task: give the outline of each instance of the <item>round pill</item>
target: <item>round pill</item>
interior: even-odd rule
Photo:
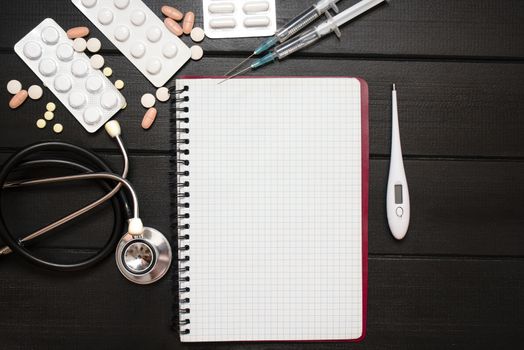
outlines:
[[[123,111],[126,107],[127,109],[127,102],[124,100],[122,104],[121,108]]]
[[[195,27],[191,32],[190,36],[193,41],[198,43],[199,42],[203,41],[204,37],[205,37],[205,33],[203,29],[199,27]]]
[[[183,16],[183,13],[177,9],[173,7],[169,6],[162,6],[161,9],[161,11],[165,16],[170,18],[176,21],[178,21],[182,20]]]
[[[110,77],[111,76],[113,72],[111,68],[109,67],[107,67],[103,69],[103,73],[106,77]]]
[[[163,46],[162,51],[163,56],[167,58],[171,58],[175,57],[178,51],[178,50],[177,46],[173,43],[172,42],[168,42]]]
[[[117,89],[119,90],[123,89],[125,84],[124,83],[122,80],[116,80],[114,84]]]
[[[162,64],[160,60],[158,59],[151,59],[148,63],[146,69],[150,74],[154,75],[158,74],[161,70],[162,68]]]
[[[47,124],[45,120],[43,119],[38,119],[36,123],[37,128],[41,129],[45,128],[46,124]]]
[[[160,87],[162,88],[157,89],[156,94],[156,98],[161,102],[165,102],[169,100],[170,96],[169,89],[165,87]]]
[[[82,5],[88,8],[90,8],[94,6],[97,2],[97,0],[82,0]]]
[[[73,47],[69,44],[67,43],[63,43],[58,46],[56,52],[57,57],[60,61],[67,62],[71,60],[72,59],[74,55],[74,51]]]
[[[55,123],[53,127],[53,131],[58,134],[61,133],[62,133],[63,129],[63,125],[59,123]]]
[[[83,38],[75,38],[73,42],[73,47],[75,51],[79,52],[83,52],[86,50],[87,44],[86,40]]]
[[[34,60],[39,59],[42,53],[42,49],[40,45],[36,42],[30,41],[25,44],[23,50],[24,55],[28,58],[32,60]]]
[[[203,52],[204,54],[202,47],[198,46],[199,45],[195,45],[190,48],[191,54],[191,58],[194,60],[200,60],[203,56]]]
[[[149,41],[154,43],[159,41],[161,39],[162,33],[161,29],[158,27],[154,26],[150,28],[149,28],[146,35],[147,35],[147,38]]]
[[[48,121],[50,121],[54,119],[54,113],[50,111],[46,111],[44,114],[44,119]]]
[[[84,106],[86,102],[86,96],[83,94],[77,91],[75,91],[70,94],[68,98],[68,102],[71,107],[75,109],[78,109]]]
[[[45,76],[51,76],[55,74],[57,70],[57,66],[54,60],[47,58],[40,61],[39,68],[40,73]]]
[[[89,28],[87,27],[75,27],[68,30],[67,30],[66,34],[69,39],[74,39],[88,36],[89,34]]]
[[[33,85],[29,87],[28,91],[28,95],[31,99],[36,100],[40,99],[42,97],[43,93],[43,88],[38,85]]]
[[[114,5],[119,9],[123,9],[127,8],[129,4],[129,0],[114,0]]]
[[[144,24],[146,19],[146,16],[144,12],[140,10],[136,10],[131,13],[130,18],[131,23],[136,26],[140,26]]]
[[[41,35],[42,41],[49,45],[53,45],[57,43],[59,39],[59,34],[57,30],[53,27],[45,27],[47,28],[43,29]]]
[[[186,13],[184,17],[182,26],[183,28],[184,34],[190,34],[193,28],[195,20],[195,14],[192,12],[190,11]]]
[[[118,98],[116,94],[114,92],[110,91],[103,94],[101,98],[100,103],[103,108],[107,110],[110,110],[116,107],[118,102]]]
[[[95,69],[100,69],[104,66],[105,62],[104,58],[100,55],[99,54],[95,54],[90,58],[90,62],[91,66]]]
[[[50,102],[46,104],[46,110],[52,112],[54,112],[56,109],[56,104],[52,102]]]
[[[97,53],[101,48],[101,43],[99,39],[95,38],[91,38],[86,42],[87,50],[90,51],[92,53]]]
[[[141,99],[141,104],[146,108],[150,108],[154,106],[155,104],[155,96],[149,93],[145,94],[144,94]]]
[[[154,122],[157,116],[157,110],[154,108],[149,108],[144,115],[143,119],[141,124],[142,128],[146,130],[150,128]]]
[[[121,25],[115,28],[114,35],[115,39],[121,42],[124,42],[129,39],[130,33],[129,29],[125,26],[123,25]]]
[[[98,91],[102,88],[103,84],[102,80],[97,76],[90,76],[86,81],[86,90],[87,90],[92,93],[96,93]]]
[[[110,9],[104,8],[100,10],[97,17],[99,22],[104,25],[106,25],[110,24],[113,20],[113,14]]]
[[[80,78],[86,76],[89,71],[89,67],[85,60],[78,59],[73,62],[71,66],[71,71],[73,75]]]
[[[18,92],[22,90],[22,84],[17,80],[10,80],[7,84],[7,89],[10,94],[14,95],[18,93]]]
[[[86,123],[90,125],[96,124],[100,119],[101,118],[101,114],[98,108],[94,107],[89,107],[84,111],[83,118]]]
[[[9,103],[9,107],[12,109],[15,109],[21,106],[26,100],[28,96],[28,92],[25,90],[20,90],[19,92],[12,97]]]
[[[140,58],[144,56],[146,49],[145,45],[139,42],[133,44],[130,50],[132,56],[136,58]]]
[[[167,29],[174,34],[178,36],[180,36],[183,34],[183,30],[182,28],[177,22],[170,18],[165,18],[164,21],[164,23]]]
[[[54,83],[54,87],[58,92],[62,92],[63,93],[67,92],[71,89],[72,85],[71,80],[69,76],[63,75],[59,75],[55,78]]]

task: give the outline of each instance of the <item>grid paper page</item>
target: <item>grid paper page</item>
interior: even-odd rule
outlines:
[[[361,168],[361,106],[360,81],[349,78],[264,78],[260,79],[235,79],[217,86],[218,79],[189,79],[177,81],[177,88],[189,86],[187,107],[190,111],[183,116],[189,118],[190,204],[189,255],[190,281],[184,285],[189,287],[190,333],[182,336],[182,341],[339,340],[360,338],[363,330]]]

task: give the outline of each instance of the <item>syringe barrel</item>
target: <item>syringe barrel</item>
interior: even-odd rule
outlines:
[[[307,26],[319,17],[320,15],[316,7],[315,6],[311,6],[289,22],[283,27],[278,30],[275,35],[281,43],[286,41]]]
[[[280,60],[281,60],[295,52],[296,52],[311,45],[320,39],[320,37],[314,27],[299,36],[276,47],[274,50]]]

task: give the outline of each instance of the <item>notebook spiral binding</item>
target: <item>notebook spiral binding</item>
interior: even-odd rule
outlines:
[[[190,334],[190,308],[189,306],[190,300],[188,296],[190,291],[189,280],[190,262],[189,251],[190,247],[188,243],[190,238],[188,233],[190,213],[188,213],[189,205],[189,180],[188,159],[189,151],[188,147],[189,143],[188,135],[189,131],[189,118],[182,116],[190,110],[184,104],[189,101],[189,97],[184,95],[189,90],[188,86],[184,86],[181,90],[174,87],[170,89],[171,99],[171,114],[175,116],[175,127],[172,133],[175,137],[172,141],[174,157],[172,162],[176,162],[173,167],[176,171],[176,188],[172,191],[176,193],[176,199],[173,200],[172,206],[175,210],[176,216],[172,222],[177,222],[174,228],[177,233],[178,249],[178,268],[176,272],[178,300],[178,315],[177,319],[174,323],[181,334]]]

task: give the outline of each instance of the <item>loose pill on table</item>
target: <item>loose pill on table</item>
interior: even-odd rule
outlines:
[[[89,36],[89,28],[87,27],[73,27],[75,28],[70,28],[66,33],[68,38],[71,39],[82,38],[87,36],[88,34]]]
[[[150,108],[154,106],[156,101],[155,98],[155,96],[149,93],[145,94],[144,94],[141,99],[141,104],[146,108]]]
[[[157,116],[157,110],[154,108],[149,108],[144,115],[143,119],[141,124],[142,128],[146,130],[150,128],[154,122]]]
[[[195,20],[195,14],[192,12],[190,11],[185,14],[182,26],[183,30],[183,31],[186,35],[191,33],[191,31],[193,28]]]
[[[265,16],[256,16],[252,17],[249,17],[244,20],[244,26],[247,27],[266,27],[270,24],[270,20],[269,17]]]
[[[200,60],[203,56],[203,52],[204,54],[202,47],[198,46],[200,45],[195,45],[190,48],[191,54],[191,58],[194,60]]]
[[[209,24],[211,28],[215,29],[234,28],[236,25],[236,20],[233,18],[215,18],[210,21]]]
[[[46,128],[45,127],[47,123],[44,119],[38,119],[36,123],[36,126],[40,129]]]
[[[244,13],[248,14],[252,14],[262,12],[268,11],[269,9],[269,2],[265,1],[252,1],[244,4],[243,9]]]
[[[160,87],[162,88],[157,89],[156,94],[156,98],[161,102],[167,102],[170,98],[170,94],[169,89],[165,87]]]
[[[100,69],[104,66],[105,62],[104,58],[100,55],[98,54],[94,54],[90,59],[90,63],[93,69]]]
[[[109,67],[107,67],[103,69],[103,73],[106,77],[110,77],[113,73],[112,69]]]
[[[119,90],[123,89],[125,85],[123,81],[121,80],[116,80],[114,84],[117,89]]]
[[[18,93],[18,92],[22,90],[22,84],[17,80],[10,80],[7,84],[7,89],[10,94],[14,95]]]
[[[183,33],[184,32],[181,26],[171,18],[165,18],[164,23],[167,29],[174,34],[178,36],[181,36]]]
[[[53,131],[58,134],[62,132],[63,130],[63,125],[59,123],[55,123],[53,127]]]
[[[235,7],[234,3],[230,2],[227,2],[223,3],[213,3],[208,6],[208,9],[210,13],[232,13],[235,11]]]
[[[101,48],[101,43],[99,39],[95,38],[91,38],[87,41],[86,46],[88,51],[92,53],[97,53]]]
[[[203,41],[204,37],[205,37],[205,33],[203,29],[199,27],[195,27],[191,32],[190,36],[193,41],[198,43],[199,42]]]
[[[165,16],[177,21],[181,20],[183,17],[183,13],[177,9],[173,7],[169,6],[162,6],[161,11]]]
[[[54,113],[51,111],[46,111],[44,114],[44,119],[48,121],[50,121],[54,119]]]
[[[121,107],[121,110],[123,110],[127,108],[127,101],[124,100]]]
[[[28,96],[28,92],[25,90],[20,90],[19,92],[14,95],[11,99],[9,103],[9,107],[12,109],[15,109],[19,107],[24,103]]]
[[[87,43],[85,39],[83,38],[75,38],[73,42],[73,47],[75,51],[79,52],[83,52],[85,51],[87,47]]]
[[[48,102],[50,103],[47,103],[46,108],[47,111],[54,112],[56,109],[56,104],[52,102]]]
[[[33,85],[29,87],[28,91],[28,95],[31,99],[36,100],[40,99],[41,98],[43,94],[43,90],[40,86],[36,85]]]

